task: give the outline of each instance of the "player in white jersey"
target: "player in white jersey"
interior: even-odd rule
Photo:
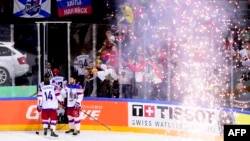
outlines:
[[[87,66],[89,65],[90,59],[89,55],[80,55],[78,56],[77,56],[74,62],[74,67],[77,71],[79,76],[80,75],[85,75],[83,73]]]
[[[55,68],[51,71],[53,72],[53,76],[50,81],[52,82],[50,83],[58,87],[60,91],[61,96],[62,94],[63,99],[66,99],[65,90],[64,88],[66,87],[67,81],[65,77],[61,76],[60,77],[60,73],[59,69]],[[63,122],[64,114],[66,118],[64,106],[65,105],[61,106],[59,104],[59,107],[57,111],[58,121],[60,123],[61,123]]]
[[[83,54],[79,55],[75,58],[74,63],[74,69],[78,72],[78,76],[77,81],[80,82],[80,83],[83,87],[84,76],[84,72],[89,64],[91,59],[90,60],[90,56],[86,54]]]
[[[57,87],[51,84],[49,78],[45,78],[47,77],[45,75],[44,81],[44,85],[39,88],[39,91],[37,97],[38,101],[37,108],[38,112],[42,112],[42,114],[41,114],[44,131],[44,135],[47,135],[47,133],[49,122],[50,124],[51,132],[51,136],[55,137],[59,137],[58,136],[55,132],[57,121],[57,115],[58,101],[61,103],[63,103],[63,99],[61,96]]]
[[[60,73],[59,69],[55,68],[56,69],[53,69],[52,73],[53,71],[53,76],[50,81],[51,81],[51,83],[57,86],[61,89],[64,88],[67,83],[67,81],[65,77],[59,75]]]
[[[49,79],[50,81],[51,77],[49,73],[45,73],[44,78],[45,79]],[[40,88],[44,86],[44,81],[42,81],[42,82],[38,84],[38,93],[40,89]]]
[[[65,87],[67,98],[67,112],[68,122],[70,129],[64,133],[73,133],[73,135],[76,135],[80,133],[80,117],[81,103],[83,99],[83,90],[82,86],[76,83],[76,78],[75,76],[71,76],[69,82],[69,84],[67,84],[66,89]]]

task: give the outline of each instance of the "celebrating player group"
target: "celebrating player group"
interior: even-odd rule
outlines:
[[[58,115],[62,112],[66,112],[67,118],[68,118],[69,130],[64,132],[68,134],[72,133],[74,135],[78,135],[80,132],[80,118],[81,104],[83,97],[83,90],[82,86],[76,83],[76,77],[72,75],[70,76],[69,81],[68,83],[67,80],[60,76],[58,76],[59,71],[57,70],[53,70],[54,76],[55,77],[51,77],[51,75],[47,73],[44,76],[44,81],[38,86],[37,105],[37,111],[42,114],[40,114],[41,116],[44,134],[45,135],[47,135],[48,131],[52,131],[51,132],[50,136],[54,137],[58,137],[59,136],[55,133],[56,127],[56,125],[58,121]]]

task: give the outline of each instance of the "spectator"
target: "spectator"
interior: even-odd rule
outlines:
[[[164,99],[166,98],[166,94],[163,94],[161,88],[162,90],[163,79],[164,75],[163,77],[163,69],[162,64],[158,62],[158,58],[154,57],[155,58],[151,58],[148,63],[151,67],[151,72],[150,76],[151,74],[151,80],[150,78],[152,88],[152,92],[150,98],[151,99],[157,99],[159,100]]]
[[[53,77],[52,66],[51,62],[47,62],[47,66],[45,72],[46,73],[50,74],[51,77]]]
[[[98,51],[101,52],[104,50],[110,51],[114,50],[118,50],[114,48],[116,48],[115,38],[114,34],[113,36],[110,30],[108,30],[107,32],[106,30],[105,36],[106,34],[106,39],[104,40],[102,48]]]
[[[134,16],[133,9],[128,5],[124,3],[122,4],[120,4],[119,7],[121,11],[123,14],[123,16],[120,20],[120,22],[128,23],[129,24],[133,24],[134,22]]]
[[[79,73],[78,74],[77,82],[80,82],[80,85],[83,86],[84,74],[84,70],[85,72],[87,65],[88,67],[90,60],[91,62],[90,56],[87,54],[82,54],[80,55],[79,55],[75,58],[74,62],[74,66],[75,70]]]
[[[146,62],[143,55],[141,54],[139,54],[138,57],[138,59],[136,60],[129,59],[128,62],[128,66],[131,70],[135,72],[135,85],[137,90],[138,98],[141,99],[147,99],[147,96],[145,92],[147,91],[147,88],[145,84],[146,82],[146,73],[145,75]]]
[[[250,66],[250,61],[248,51],[246,47],[246,46],[243,45],[241,41],[240,46],[241,44],[242,48],[239,52],[241,59],[242,65],[245,66]]]
[[[92,93],[93,89],[93,82],[94,78],[92,74],[91,75],[90,70],[86,69],[84,71],[84,80],[83,84],[85,89],[84,90],[84,97],[90,97]]]
[[[122,58],[121,60],[121,64],[119,70],[119,83],[121,87],[121,96],[124,98],[132,98],[132,84],[133,72],[128,68],[127,64],[127,60]]]

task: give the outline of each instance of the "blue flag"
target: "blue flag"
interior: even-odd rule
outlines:
[[[51,16],[51,0],[14,0],[14,7],[13,12],[14,16],[18,17],[29,18],[47,18]]]

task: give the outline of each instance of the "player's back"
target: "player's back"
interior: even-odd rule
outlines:
[[[89,64],[90,60],[89,55],[79,55],[78,57],[77,55],[75,62],[76,62],[75,66],[74,66],[78,73],[78,75],[84,75],[84,73],[83,73],[86,68]]]
[[[59,90],[58,92],[56,86],[49,84],[51,85],[44,85],[44,86],[40,88],[40,95],[42,98],[42,108],[45,109],[57,109],[58,107],[58,103],[57,96],[60,95]]]
[[[61,88],[63,88],[63,84],[64,86],[66,82],[65,83],[66,79],[62,76],[54,76],[51,80],[51,84],[53,84],[60,87]]]

